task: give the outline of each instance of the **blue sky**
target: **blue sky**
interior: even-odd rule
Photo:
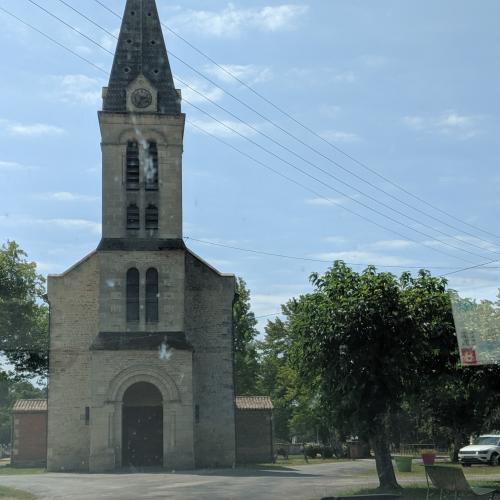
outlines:
[[[429,1],[245,1],[229,3],[209,0],[156,1],[163,21],[302,123],[371,168],[461,220],[496,234],[497,238],[463,224],[419,202],[364,169],[294,123],[233,80],[178,39],[165,32],[168,49],[325,156],[396,197],[440,220],[429,218],[354,177],[286,135],[172,58],[170,63],[176,75],[265,134],[307,160],[303,161],[254,132],[184,87],[184,98],[322,181],[322,185],[231,132],[185,102],[183,108],[189,120],[314,191],[317,195],[264,169],[189,125],[186,132],[184,162],[184,235],[226,245],[330,261],[340,258],[352,263],[400,266],[444,267],[436,274],[500,258],[500,230],[498,223],[500,177],[498,143],[499,134],[500,42],[497,22],[500,17],[500,4],[492,0],[477,2],[455,0]],[[106,75],[0,12],[2,50],[0,92],[0,241],[17,240],[44,274],[61,272],[96,247],[100,238],[100,140],[96,113],[100,106],[100,88],[106,84]],[[308,275],[313,271],[324,271],[329,264],[281,259],[191,242],[190,247],[221,270],[244,276],[253,294],[254,311],[258,316],[274,313],[284,301],[308,290]],[[112,57],[24,0],[0,0],[1,5],[108,71]],[[493,298],[499,285],[500,269],[478,269],[450,276],[450,284],[470,296]],[[112,51],[115,41],[56,0],[36,1]],[[120,21],[92,0],[65,0],[110,31],[117,32]],[[122,13],[125,0],[103,0],[111,9]],[[352,214],[349,209],[373,220],[378,226]],[[332,191],[329,186],[347,193],[348,197]]]

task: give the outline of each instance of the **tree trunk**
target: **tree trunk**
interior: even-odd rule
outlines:
[[[375,454],[376,466],[378,476],[381,490],[392,490],[401,489],[397,482],[393,466],[389,447],[384,426],[377,426],[376,435],[373,436],[371,440]]]

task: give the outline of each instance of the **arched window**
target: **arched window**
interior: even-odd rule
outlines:
[[[144,175],[146,190],[158,190],[158,151],[156,142],[149,142],[145,154]]]
[[[146,274],[146,322],[150,323],[158,321],[158,271],[154,268],[150,268]]]
[[[140,316],[139,295],[140,284],[139,281],[139,272],[136,268],[132,268],[128,270],[126,280],[126,298],[127,302],[126,306],[127,312],[127,322],[139,321]]]
[[[140,163],[139,162],[139,150],[138,143],[134,141],[130,141],[127,143],[126,162],[126,185],[128,190],[138,190],[140,181],[139,174]]]
[[[127,211],[127,230],[139,230],[140,228],[140,214],[138,206],[134,204],[132,204],[128,206]]]
[[[145,226],[146,230],[158,230],[159,217],[158,213],[158,209],[155,205],[149,204],[146,209],[145,216]]]

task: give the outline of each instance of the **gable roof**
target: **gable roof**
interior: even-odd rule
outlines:
[[[47,412],[47,400],[40,400],[36,399],[30,400],[26,399],[22,399],[16,401],[13,407],[13,412]]]
[[[241,410],[270,410],[274,409],[271,398],[267,396],[236,396],[236,409]]]

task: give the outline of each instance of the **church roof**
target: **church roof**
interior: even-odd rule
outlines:
[[[36,399],[30,400],[26,399],[22,399],[16,401],[13,407],[13,412],[43,412],[47,411],[47,400],[40,400]]]
[[[181,111],[179,95],[175,89],[171,70],[155,0],[127,0],[110,79],[103,106],[104,111],[115,112],[126,112],[126,91],[128,86],[142,74],[158,91],[158,112],[163,114],[178,115]]]
[[[236,408],[239,410],[270,410],[274,409],[271,398],[267,396],[236,396]]]

